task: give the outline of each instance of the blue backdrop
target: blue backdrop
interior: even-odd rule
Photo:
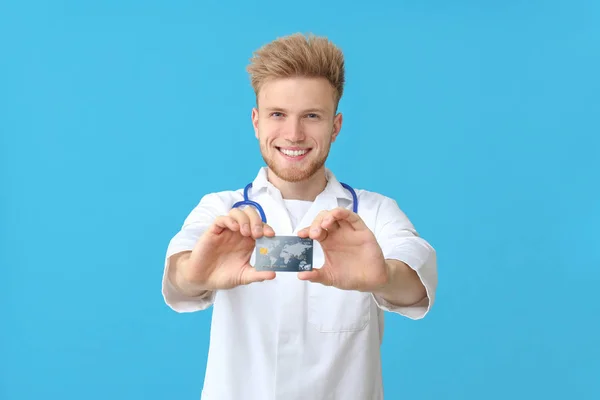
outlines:
[[[211,312],[180,315],[165,307],[160,292],[163,258],[169,240],[204,193],[241,187],[254,177],[262,162],[249,120],[254,98],[244,69],[253,50],[276,37],[295,32],[312,32],[331,37],[346,53],[348,86],[341,107],[346,121],[328,164],[343,182],[395,197],[420,231],[438,249],[440,282],[436,306],[425,320],[415,322],[388,314],[383,349],[385,391],[388,399],[600,399],[600,302],[596,296],[600,280],[600,161],[600,1],[382,1],[352,4],[343,0],[313,1],[222,4],[216,1],[3,1],[0,6],[0,267],[0,400],[198,399],[203,380]]]

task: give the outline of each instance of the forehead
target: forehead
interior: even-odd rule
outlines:
[[[294,111],[315,108],[321,108],[331,112],[333,111],[335,98],[334,94],[335,92],[331,84],[324,78],[307,78],[296,77],[292,78],[284,78],[267,81],[260,89],[258,97],[258,101],[261,108],[275,107],[288,109]]]

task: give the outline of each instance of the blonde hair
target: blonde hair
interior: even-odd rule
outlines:
[[[251,84],[257,97],[261,87],[268,80],[280,78],[296,77],[325,78],[333,87],[335,91],[335,100],[336,108],[343,94],[345,79],[344,57],[341,50],[325,37],[320,37],[310,34],[306,37],[299,33],[279,38],[265,45],[254,52],[247,69],[250,76]]]

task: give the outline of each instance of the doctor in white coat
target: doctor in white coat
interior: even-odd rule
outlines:
[[[382,400],[383,394],[380,350],[385,310],[413,319],[423,318],[433,306],[437,282],[436,253],[430,244],[420,236],[394,200],[378,193],[343,186],[325,164],[331,145],[341,131],[342,115],[337,110],[344,86],[344,60],[342,52],[326,38],[297,34],[277,39],[255,52],[248,69],[258,105],[252,110],[252,122],[266,166],[257,172],[247,197],[261,206],[268,223],[263,222],[256,207],[232,207],[245,198],[243,189],[206,194],[191,212],[168,246],[162,288],[165,302],[176,312],[195,312],[214,306],[206,373],[201,398],[205,400]],[[294,273],[259,272],[253,268],[255,240],[263,236],[295,235],[314,239],[313,270]]]

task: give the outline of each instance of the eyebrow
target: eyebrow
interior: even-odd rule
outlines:
[[[302,113],[320,113],[324,114],[328,112],[325,109],[321,108],[309,108],[311,109],[302,110]],[[283,108],[277,107],[267,107],[265,108],[267,111],[276,112],[286,112],[288,111]]]

